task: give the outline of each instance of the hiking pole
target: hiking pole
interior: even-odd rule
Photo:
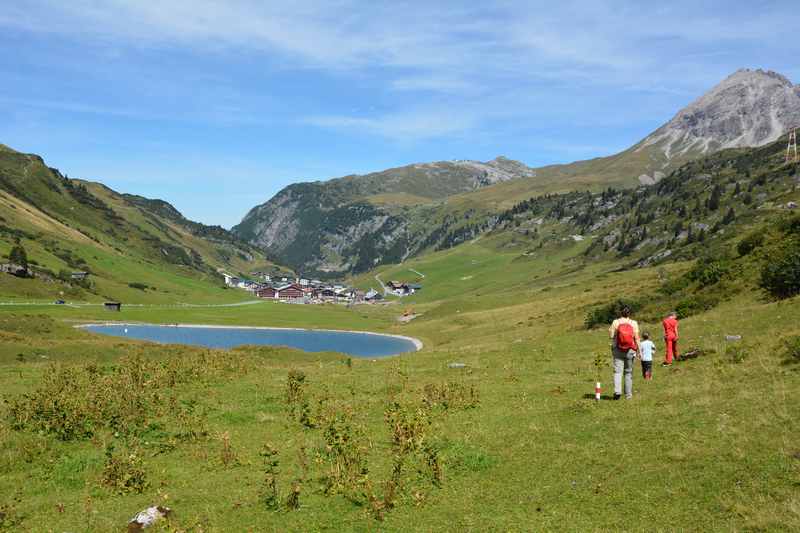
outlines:
[[[598,401],[601,399],[601,384],[598,380],[598,382],[596,382],[595,391],[595,400]]]

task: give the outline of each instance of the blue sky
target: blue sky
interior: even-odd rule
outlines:
[[[288,183],[373,171],[414,162],[451,159],[490,159],[502,154],[533,166],[605,155],[627,148],[673,116],[677,111],[740,67],[772,69],[800,82],[797,28],[800,23],[796,2],[482,2],[362,2],[342,0],[276,3],[252,0],[106,0],[12,0],[0,12],[0,143],[38,154],[70,176],[101,181],[118,190],[166,199],[190,218],[229,227]]]

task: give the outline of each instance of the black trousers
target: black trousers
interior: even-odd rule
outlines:
[[[645,379],[648,375],[652,375],[652,361],[641,361],[642,369],[642,375]]]

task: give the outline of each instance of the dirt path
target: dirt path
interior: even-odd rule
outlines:
[[[378,282],[380,286],[383,291],[384,295],[388,294],[390,292],[389,290],[380,278],[378,274],[374,275],[374,279]]]

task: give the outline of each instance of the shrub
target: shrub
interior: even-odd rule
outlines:
[[[9,261],[16,264],[21,266],[24,268],[28,268],[28,260],[26,250],[19,242],[13,246],[8,256]]]
[[[641,305],[637,301],[620,299],[598,308],[590,310],[587,314],[585,321],[585,325],[588,330],[599,326],[610,324],[615,319],[619,317],[623,308],[628,306],[633,314],[640,309]]]
[[[301,486],[299,480],[292,481],[292,483],[290,491],[286,498],[285,505],[288,510],[297,510],[300,506],[300,499]]]
[[[477,391],[474,386],[468,386],[464,384],[456,382],[448,382],[439,384],[428,384],[424,386],[422,400],[425,405],[431,408],[435,406],[440,406],[445,410],[452,408],[456,408],[467,409],[477,407],[479,400]]]
[[[289,371],[287,379],[286,394],[286,401],[290,416],[298,421],[304,426],[310,428],[315,428],[315,423],[311,411],[311,406],[306,394],[306,376],[302,371],[294,369]]]
[[[144,291],[148,289],[149,288],[146,284],[138,282],[132,282],[127,284],[131,288],[140,290]]]
[[[718,283],[728,273],[729,268],[725,261],[709,257],[699,259],[693,268],[686,274],[691,281],[696,282],[702,287],[706,287]]]
[[[800,293],[800,240],[792,239],[781,243],[770,255],[761,268],[760,286],[775,298],[787,298]]]
[[[113,445],[109,445],[105,450],[106,460],[102,475],[102,483],[118,494],[141,493],[150,485],[146,479],[146,474],[143,467],[143,463],[136,453],[124,454],[115,454]]]
[[[795,215],[781,221],[780,228],[783,232],[791,234],[800,234],[800,215]]]
[[[23,518],[19,512],[17,507],[20,502],[20,498],[17,497],[13,500],[6,503],[0,503],[0,531],[14,531],[22,525]]]
[[[658,290],[661,293],[670,296],[680,292],[686,288],[689,285],[690,281],[687,276],[681,276],[670,280],[665,280],[661,285]]]
[[[271,444],[267,443],[263,447],[260,453],[263,459],[264,478],[262,492],[262,500],[266,507],[271,510],[276,510],[279,505],[279,496],[277,486],[277,477],[279,473],[279,452]]]
[[[325,477],[325,494],[343,493],[353,501],[362,501],[364,496],[363,487],[368,478],[368,469],[366,459],[366,452],[370,446],[362,425],[355,420],[355,409],[350,405],[342,405],[341,408],[332,407],[324,413],[321,422],[324,444],[321,453],[321,460],[327,463],[328,471]]]
[[[233,466],[237,466],[241,464],[235,451],[230,441],[230,435],[227,431],[222,433],[219,437],[221,443],[220,458],[222,465],[226,467]]]
[[[189,356],[178,356],[159,360],[145,359],[138,356],[122,357],[116,365],[103,367],[91,363],[66,366],[52,366],[43,375],[41,383],[33,390],[9,400],[7,412],[12,428],[50,434],[63,441],[89,439],[101,429],[106,429],[126,436],[139,434],[149,429],[170,410],[178,420],[182,432],[194,438],[204,433],[202,415],[195,413],[174,409],[164,391],[180,383],[197,382],[235,372],[243,374],[247,368],[241,355],[231,352],[199,352],[192,350]]]
[[[719,303],[720,298],[714,295],[696,294],[683,299],[675,306],[675,310],[680,318],[685,318],[712,309]]]
[[[725,355],[731,362],[736,364],[741,363],[746,360],[749,355],[749,351],[745,346],[739,345],[732,345],[727,347],[725,351]]]
[[[755,232],[750,234],[740,241],[737,246],[737,251],[740,256],[746,256],[756,249],[762,246],[764,242],[764,232]]]
[[[787,338],[783,340],[784,350],[785,348],[785,354],[790,361],[795,362],[800,362],[800,335],[796,335]]]

